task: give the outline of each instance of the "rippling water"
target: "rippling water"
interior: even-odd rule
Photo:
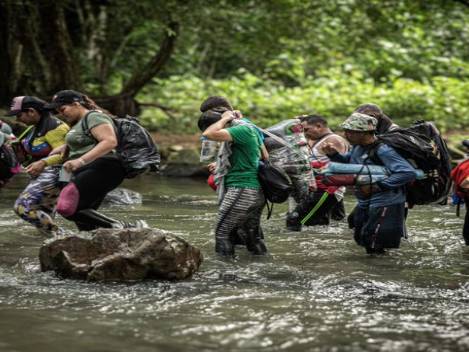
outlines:
[[[270,256],[261,258],[253,257],[241,248],[236,260],[221,260],[214,255],[212,230],[217,210],[215,195],[202,181],[148,177],[128,181],[125,186],[143,193],[143,205],[103,208],[108,215],[131,219],[143,218],[152,226],[172,231],[202,249],[205,259],[200,272],[188,281],[175,283],[150,281],[132,284],[100,284],[58,279],[50,273],[40,273],[37,256],[43,238],[36,234],[35,230],[16,218],[11,208],[14,199],[25,183],[25,179],[19,179],[1,191],[0,218],[0,351],[193,351],[214,350],[239,351],[469,351],[469,248],[464,248],[461,236],[462,220],[455,217],[451,207],[421,207],[411,211],[408,221],[410,237],[399,249],[382,258],[367,257],[362,249],[355,245],[344,222],[328,227],[309,228],[300,233],[289,233],[283,228],[285,207],[276,205],[272,220],[263,220]],[[348,197],[347,210],[353,208],[353,199]],[[60,220],[61,225],[72,227]]]

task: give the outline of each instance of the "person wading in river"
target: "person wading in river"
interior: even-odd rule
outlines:
[[[52,116],[46,108],[46,102],[34,96],[19,96],[13,98],[8,116],[15,116],[18,121],[30,127],[22,137],[16,143],[17,154],[30,177],[30,181],[26,187],[20,194],[14,204],[14,210],[17,215],[34,226],[43,234],[50,234],[58,229],[54,221],[56,201],[60,191],[58,180],[59,171],[64,158],[59,154],[52,155],[52,150],[65,145],[65,136],[70,129],[68,125]]]
[[[328,125],[327,121],[324,117],[316,115],[309,115],[301,118],[304,129],[305,136],[307,137],[310,150],[310,159],[313,168],[321,168],[326,166],[330,161],[323,150],[323,146],[327,143],[332,144],[339,153],[346,153],[350,147],[349,143],[342,137],[332,132]],[[345,216],[345,210],[343,202],[345,187],[326,186],[322,182],[322,178],[317,175],[316,180],[317,189],[302,208],[309,212],[316,207],[315,213],[305,221],[305,225],[329,225],[331,217],[334,220],[342,220]],[[307,217],[308,213],[304,213],[301,218]],[[318,203],[321,206],[317,207]]]
[[[219,198],[219,208],[215,231],[215,250],[219,255],[232,256],[235,252],[234,247],[237,242],[236,238],[238,233],[242,233],[245,237],[241,243],[245,243],[248,250],[253,254],[260,255],[267,253],[260,224],[260,219],[265,203],[265,199],[257,176],[262,144],[259,134],[254,125],[241,119],[239,113],[231,110],[229,103],[216,103],[221,97],[209,97],[201,106],[202,115],[199,120],[198,125],[204,136],[210,140],[223,142],[217,158],[215,176]]]
[[[380,163],[389,170],[390,174],[388,178],[372,184],[356,187],[355,194],[358,200],[358,205],[353,218],[354,234],[355,241],[360,245],[366,248],[367,253],[384,253],[385,248],[399,248],[401,238],[406,234],[404,215],[406,198],[405,185],[415,179],[414,168],[391,147],[383,143],[376,145],[376,138],[375,134],[377,121],[374,117],[359,113],[353,113],[341,126],[345,131],[345,137],[353,146],[352,151],[341,155],[333,144],[324,143],[323,150],[332,161],[356,164],[363,164],[364,169],[368,165],[374,165],[369,151],[374,150],[374,159],[379,159]]]
[[[466,212],[465,219],[463,227],[463,238],[467,246],[469,246],[469,158],[460,163],[459,165],[452,170],[451,175],[454,182],[455,192],[459,199],[458,206],[458,216],[459,214],[459,208],[461,200],[465,202]],[[465,148],[469,153],[469,140],[464,140],[462,143]]]

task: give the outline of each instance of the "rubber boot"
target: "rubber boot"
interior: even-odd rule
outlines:
[[[253,254],[256,255],[264,255],[267,253],[267,249],[263,239],[261,238],[262,234],[262,229],[261,231],[260,225],[259,227],[247,229],[245,231],[247,235],[246,240],[246,246],[248,250],[249,251]]]
[[[296,211],[294,211],[290,213],[287,213],[286,220],[286,227],[288,231],[293,231],[297,232],[301,231],[302,227],[302,226],[300,222],[299,213]]]
[[[234,256],[235,252],[233,243],[228,239],[216,239],[215,244],[215,249],[216,253],[222,256]]]
[[[242,229],[241,228],[237,228],[233,230],[231,237],[231,242],[235,245],[245,245],[246,243],[246,235]]]
[[[93,209],[87,209],[77,212],[71,219],[76,223],[79,230],[90,231],[99,228],[123,228],[122,223],[116,220],[106,216]]]

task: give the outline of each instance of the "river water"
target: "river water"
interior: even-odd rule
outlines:
[[[81,351],[202,351],[206,350],[249,351],[469,351],[469,248],[464,248],[461,236],[462,220],[455,217],[454,208],[422,206],[411,211],[408,221],[410,237],[399,250],[378,258],[365,255],[364,250],[355,245],[345,223],[337,223],[332,226],[308,228],[299,233],[287,232],[284,227],[285,206],[275,206],[273,218],[263,221],[270,256],[253,257],[240,247],[236,260],[221,260],[214,255],[213,227],[217,208],[215,194],[200,180],[163,178],[147,176],[125,182],[124,186],[143,193],[143,205],[122,207],[103,207],[106,214],[131,220],[144,219],[152,226],[172,231],[202,249],[205,259],[200,271],[190,280],[178,283],[149,281],[129,284],[91,283],[57,279],[52,273],[39,272],[38,250],[44,238],[15,216],[10,207],[27,180],[21,176],[0,192],[0,351],[68,352]],[[353,206],[353,197],[348,197],[345,205],[349,211]],[[60,224],[72,228],[69,223],[59,219]]]

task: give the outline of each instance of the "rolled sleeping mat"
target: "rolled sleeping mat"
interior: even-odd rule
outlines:
[[[323,175],[322,183],[328,186],[346,186],[361,185],[372,184],[385,179],[389,176],[385,175],[372,175],[370,180],[370,176],[366,175],[348,174],[337,174],[333,175]]]
[[[351,164],[340,163],[334,162],[329,162],[325,168],[316,171],[316,173],[326,175],[348,174],[365,175],[370,175],[374,176],[379,175],[384,175],[388,176],[392,173],[388,169],[383,166],[375,165]],[[426,178],[425,173],[420,169],[414,169],[416,178],[418,179],[422,179]]]

